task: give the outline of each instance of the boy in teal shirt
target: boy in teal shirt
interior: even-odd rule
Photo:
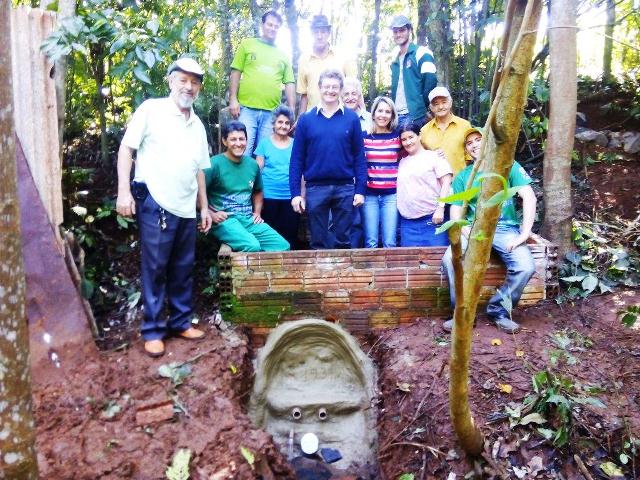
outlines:
[[[487,313],[498,329],[514,334],[520,330],[520,326],[511,319],[510,313],[503,305],[503,297],[510,298],[512,307],[515,308],[527,283],[535,271],[534,260],[526,242],[530,235],[536,211],[536,197],[530,185],[531,179],[519,163],[514,162],[507,180],[508,187],[523,187],[517,192],[523,201],[523,211],[522,224],[518,223],[513,197],[503,203],[501,213],[492,242],[492,248],[498,253],[505,264],[507,271],[505,282],[492,297],[487,306]],[[474,161],[479,157],[482,132],[477,128],[469,128],[464,136],[465,150]],[[455,308],[455,291],[451,247],[449,247],[443,258],[443,266],[447,270],[452,308]],[[455,176],[452,186],[454,194],[464,191],[473,166],[471,163]],[[462,202],[452,202],[450,216],[452,220],[460,220],[462,213]],[[466,219],[472,223],[475,218],[477,197],[469,202]],[[462,248],[466,249],[467,239],[471,226],[465,226],[462,230]],[[449,333],[453,327],[453,320],[451,319],[443,323],[443,329]],[[480,185],[476,180],[474,186]]]
[[[212,211],[213,226],[210,231],[223,243],[228,244],[233,251],[280,251],[289,250],[289,243],[264,221],[261,216],[263,201],[263,186],[259,167],[254,159],[244,155],[247,143],[246,127],[241,122],[232,121],[222,127],[222,141],[228,151],[211,158],[211,166],[204,170],[209,207]]]

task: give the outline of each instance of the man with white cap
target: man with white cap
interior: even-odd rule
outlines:
[[[192,107],[201,89],[204,71],[194,59],[183,57],[172,63],[168,70],[169,97],[147,100],[141,104],[130,119],[118,153],[118,193],[116,203],[117,213],[126,217],[137,215],[140,236],[142,292],[144,311],[142,330],[145,352],[152,357],[159,357],[165,352],[164,338],[171,335],[190,340],[199,340],[205,333],[192,326],[192,275],[195,253],[196,226],[206,233],[210,229],[212,220],[208,208],[203,169],[209,166],[209,153],[205,129]],[[168,322],[163,313],[165,296],[169,307]],[[136,152],[134,180],[130,185],[130,176]],[[196,203],[201,215],[199,226],[196,219]]]
[[[391,64],[392,79],[391,96],[395,103],[400,124],[408,118],[421,125],[425,124],[427,113],[427,98],[430,91],[437,85],[436,68],[432,51],[425,46],[418,46],[411,42],[413,31],[411,21],[405,15],[396,15],[390,25],[394,41],[399,48],[398,54]]]
[[[430,91],[428,96],[430,109],[434,116],[420,131],[420,141],[427,150],[441,150],[452,168],[455,174],[465,167],[464,133],[471,127],[469,121],[452,114],[452,98],[448,88],[439,86]]]

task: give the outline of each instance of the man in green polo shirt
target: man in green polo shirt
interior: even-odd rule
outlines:
[[[295,112],[295,80],[290,60],[287,55],[274,45],[277,33],[282,23],[282,17],[272,9],[262,16],[262,37],[242,40],[235,54],[231,67],[229,94],[229,109],[232,117],[244,123],[247,128],[247,155],[252,155],[261,138],[265,138],[272,134],[272,111],[281,103],[282,85],[284,85],[287,103],[291,110]]]
[[[505,264],[507,272],[505,282],[492,297],[487,306],[487,313],[498,329],[510,333],[517,333],[521,327],[511,319],[511,315],[505,306],[504,298],[510,298],[512,309],[516,306],[527,283],[535,271],[534,259],[526,243],[531,233],[536,211],[536,197],[530,185],[531,179],[519,163],[514,162],[507,180],[508,187],[521,187],[517,193],[522,199],[523,207],[522,222],[518,221],[513,197],[502,203],[502,210],[492,242],[492,247],[499,255]],[[479,156],[482,137],[482,131],[477,128],[469,128],[464,135],[465,150],[475,162]],[[442,263],[447,272],[452,308],[455,308],[454,274],[452,261],[451,246],[445,253]],[[454,194],[464,191],[473,166],[470,164],[455,176],[452,186]],[[452,220],[460,220],[462,213],[462,202],[452,202],[450,216]],[[471,223],[475,219],[477,196],[469,202],[466,218]],[[462,230],[462,248],[466,249],[467,239],[471,226],[465,226]],[[449,333],[453,327],[453,320],[451,319],[443,323],[443,329]],[[478,180],[474,180],[474,187],[479,185]]]

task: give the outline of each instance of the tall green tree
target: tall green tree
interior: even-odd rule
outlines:
[[[616,20],[616,4],[615,0],[606,0],[605,4],[606,6],[606,14],[607,22],[605,28],[605,37],[603,55],[603,71],[602,76],[603,82],[608,83],[612,81],[612,72],[611,67],[612,63],[613,43],[613,37]]]
[[[11,6],[9,2],[0,2],[0,76],[4,84],[0,91],[0,211],[0,263],[2,267],[0,271],[0,478],[34,480],[38,478],[37,463],[35,449],[35,431],[32,411],[28,329],[25,311],[25,281],[23,264],[16,176],[15,134],[13,107],[10,12]]]
[[[456,299],[461,299],[456,302],[450,361],[449,403],[452,423],[461,446],[469,455],[478,455],[483,449],[483,435],[474,422],[469,404],[469,366],[473,328],[479,297],[491,250],[491,243],[501,211],[501,204],[491,205],[489,199],[502,190],[502,183],[495,178],[487,178],[483,183],[474,221],[469,238],[468,247],[462,260],[459,225],[454,225],[450,230],[450,236],[455,274]],[[507,24],[511,27],[505,30],[505,60],[497,74],[495,97],[486,123],[480,157],[474,164],[474,174],[481,167],[485,174],[496,174],[507,179],[514,160],[514,155],[521,124],[541,7],[541,0],[509,0]],[[474,179],[472,174],[467,189]]]

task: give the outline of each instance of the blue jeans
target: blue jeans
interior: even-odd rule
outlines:
[[[273,133],[272,115],[272,111],[257,109],[241,106],[240,113],[238,120],[246,126],[247,130],[247,147],[245,153],[248,156],[252,156],[255,148],[257,146],[261,139],[269,137]]]
[[[142,293],[144,308],[144,315],[141,331],[145,341],[162,339],[171,331],[181,332],[189,328],[193,317],[192,302],[193,268],[195,256],[196,219],[178,217],[164,210],[156,203],[150,193],[145,199],[136,201],[136,210],[140,236]],[[166,297],[169,308],[169,321],[164,315],[164,303]],[[163,222],[165,227],[160,227]]]
[[[426,116],[422,116],[422,117],[416,119],[412,119],[410,115],[411,114],[401,114],[399,115],[398,116],[398,125],[400,126],[406,122],[410,120],[414,123],[415,123],[421,127],[426,123]]]
[[[384,195],[366,195],[362,211],[364,223],[365,239],[365,248],[378,248],[379,227],[381,224],[382,230],[382,244],[384,248],[396,247],[397,243],[396,239],[397,235],[398,215],[396,203],[396,194],[388,194]]]
[[[442,224],[434,224],[432,221],[432,214],[414,219],[408,219],[400,216],[400,224],[401,246],[404,247],[429,246],[445,246],[449,245],[449,241],[447,232],[436,234],[436,229]],[[443,223],[448,220],[448,216],[445,211],[445,216]]]
[[[353,209],[354,185],[350,184],[342,185],[312,185],[306,184],[306,205],[310,234],[310,249],[327,249],[331,248],[346,249],[351,248],[351,227],[353,220]],[[331,213],[335,238],[335,245],[333,245],[328,231],[329,223],[329,213]]]
[[[498,225],[493,240],[492,247],[499,255],[505,264],[507,272],[505,282],[491,298],[486,309],[488,315],[493,318],[504,317],[511,317],[506,308],[502,305],[503,297],[510,297],[512,308],[515,308],[527,283],[535,271],[534,259],[528,247],[522,244],[509,253],[507,249],[508,244],[520,234],[519,229],[515,227]],[[445,253],[442,263],[448,275],[451,303],[451,307],[455,308],[455,298],[454,277],[451,248],[449,247]],[[467,242],[466,237],[461,237],[463,251],[466,250]]]

